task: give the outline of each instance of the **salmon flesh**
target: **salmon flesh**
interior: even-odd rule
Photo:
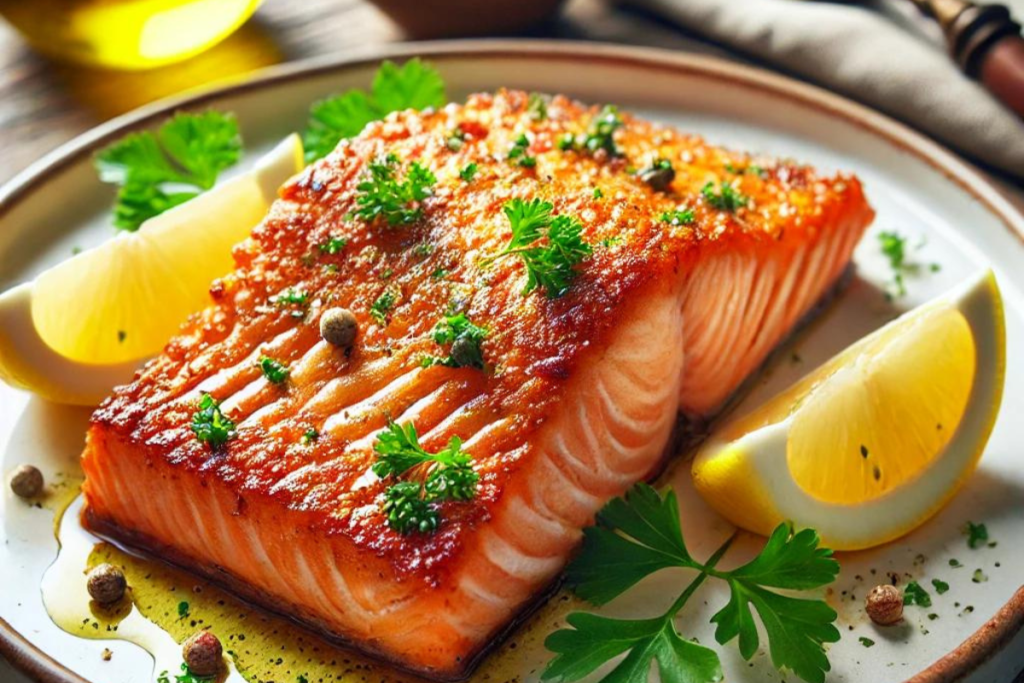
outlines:
[[[542,116],[524,92],[501,91],[434,111],[398,113],[372,125],[288,182],[261,225],[233,251],[237,270],[212,284],[210,306],[190,319],[164,350],[94,412],[84,454],[86,523],[98,533],[210,577],[252,600],[396,666],[439,680],[467,676],[487,646],[557,578],[602,504],[656,471],[678,415],[710,416],[838,281],[873,214],[855,177],[725,150],[667,127],[553,97]],[[374,476],[375,442],[389,421],[416,426],[423,448],[435,453],[457,435],[480,477],[475,497],[440,503],[441,523],[432,533],[400,533],[389,526],[382,502],[389,482]],[[576,217],[593,252],[579,263],[569,290],[557,298],[540,289],[524,294],[527,273],[519,255],[494,259],[512,236],[502,207],[513,198],[548,200],[555,214]],[[410,204],[419,218],[396,227],[356,214],[370,164],[391,154],[399,170],[417,162],[437,176],[430,196]],[[488,332],[480,347],[485,368],[424,366],[422,358],[442,352],[431,333],[439,319],[458,311]],[[237,425],[234,437],[217,449],[197,439],[190,422],[204,393]],[[332,306],[350,309],[359,323],[354,346],[343,349],[321,339],[318,318]],[[265,354],[290,367],[286,383],[269,382],[256,362]],[[603,116],[613,121],[610,134],[587,144]],[[282,304],[282,293],[302,291],[306,301]],[[661,159],[674,170],[652,176]]]

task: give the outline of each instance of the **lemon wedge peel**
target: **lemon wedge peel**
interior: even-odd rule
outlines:
[[[195,311],[207,303],[209,280],[232,269],[231,246],[244,239],[263,218],[279,187],[304,166],[301,139],[293,133],[260,159],[254,168],[145,223],[136,233],[123,233],[94,249],[87,250],[41,274],[35,281],[24,283],[0,294],[0,380],[58,403],[95,406],[117,385],[130,380],[143,358],[158,352],[191,311],[178,315],[163,305],[164,298],[195,300]],[[101,317],[82,315],[90,307],[82,293],[94,285],[89,280],[98,271],[116,291],[117,287],[150,287],[149,300],[161,301],[161,305],[133,309],[110,305]],[[89,341],[70,344],[78,353],[61,353],[72,325],[78,333],[97,331],[113,336],[119,352],[90,353]],[[193,281],[204,283],[193,292],[183,285],[187,278],[158,275],[196,267],[192,250],[210,250],[216,270],[192,274]],[[119,343],[116,331],[154,324],[169,327],[166,335],[140,349],[129,334]],[[191,248],[166,250],[162,245],[169,242],[190,242]],[[145,251],[146,272],[140,274],[135,250]],[[230,220],[222,219],[226,205],[235,211]],[[181,231],[198,232],[181,241]],[[164,233],[172,230],[178,233],[172,241]],[[110,346],[110,339],[100,341]]]
[[[934,515],[954,496],[976,467],[993,428],[1001,403],[1005,373],[1005,321],[1001,296],[993,272],[985,271],[939,298],[901,316],[846,350],[840,356],[868,347],[913,316],[920,316],[944,307],[957,311],[968,323],[973,342],[974,379],[964,413],[945,448],[916,473],[873,499],[856,503],[827,502],[798,485],[789,466],[789,448],[792,426],[801,409],[799,404],[782,420],[762,425],[733,440],[721,436],[735,433],[736,424],[728,425],[704,445],[692,465],[695,486],[709,504],[737,526],[767,536],[781,521],[792,521],[798,526],[814,526],[827,546],[840,550],[855,550],[879,545],[904,535]],[[808,392],[803,398],[811,401],[818,386],[828,381],[828,377],[815,383],[806,378],[800,382]],[[762,421],[765,411],[761,409],[738,422],[745,422],[760,413]]]

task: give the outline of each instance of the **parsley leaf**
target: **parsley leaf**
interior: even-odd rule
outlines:
[[[280,384],[284,382],[288,379],[290,372],[287,366],[272,358],[263,354],[258,360],[257,364],[260,368],[264,377],[273,384]]]
[[[598,513],[597,525],[585,529],[582,550],[567,572],[567,578],[577,595],[596,605],[605,604],[627,590],[646,576],[666,567],[700,567],[690,556],[683,540],[679,519],[678,503],[675,493],[670,491],[663,499],[654,489],[647,486],[637,486],[630,490],[625,497],[613,499]]]
[[[623,497],[611,501],[598,516],[599,526],[585,530],[583,549],[568,569],[568,577],[581,597],[600,605],[626,591],[644,577],[670,566],[696,569],[700,574],[663,617],[668,625],[656,619],[637,622],[618,622],[618,628],[601,629],[600,623],[574,618],[581,635],[552,635],[547,644],[557,655],[542,678],[561,678],[567,682],[585,675],[610,658],[629,650],[630,654],[608,679],[623,683],[645,683],[652,656],[662,667],[662,660],[651,654],[655,642],[670,635],[659,628],[671,628],[671,618],[682,608],[698,584],[708,577],[724,580],[730,587],[730,601],[710,619],[717,625],[715,637],[721,645],[738,638],[741,656],[749,660],[759,648],[759,637],[753,614],[756,610],[768,637],[768,649],[775,667],[789,669],[810,683],[821,683],[830,667],[823,646],[841,637],[833,623],[838,615],[824,601],[794,597],[770,589],[799,590],[818,588],[834,581],[839,569],[831,550],[819,547],[819,538],[813,530],[806,529],[796,533],[786,524],[777,527],[757,558],[731,571],[716,570],[715,565],[729,545],[729,540],[705,563],[697,562],[687,550],[680,527],[678,505],[674,492],[662,496],[645,484],[637,484]],[[680,669],[662,676],[677,676],[676,680],[716,680],[709,677],[686,679]],[[632,667],[621,668],[634,656],[639,658]],[[718,656],[707,650],[716,665]]]
[[[966,524],[964,532],[967,537],[967,544],[971,549],[975,549],[984,545],[989,541],[989,536],[986,525],[983,523],[976,524],[969,521]]]
[[[331,237],[325,242],[317,245],[318,250],[322,253],[330,255],[334,255],[340,253],[347,246],[348,242],[347,238],[341,237]]]
[[[419,204],[433,193],[431,188],[437,180],[434,174],[428,169],[415,162],[410,165],[404,181],[399,181],[396,176],[398,158],[391,154],[370,163],[368,169],[368,177],[356,185],[359,207],[354,214],[370,223],[380,218],[384,218],[389,226],[403,225],[415,222],[422,217],[422,208]]]
[[[507,247],[495,256],[484,260],[485,264],[507,255],[518,254],[526,264],[527,282],[523,291],[524,295],[539,287],[543,288],[548,298],[557,298],[565,294],[576,275],[576,266],[586,257],[592,253],[592,246],[581,238],[583,225],[575,218],[565,215],[551,216],[552,204],[535,198],[527,201],[517,198],[505,203],[503,210],[512,228],[512,236]],[[546,241],[534,245],[542,239]]]
[[[527,154],[528,148],[530,144],[528,137],[524,134],[520,134],[516,139],[512,147],[507,155],[507,159],[520,167],[531,168],[535,167],[537,162],[536,158]]]
[[[369,312],[372,318],[381,326],[387,326],[389,319],[389,315],[397,300],[396,294],[389,290],[381,294],[372,304]]]
[[[614,137],[615,132],[624,126],[624,122],[620,116],[616,107],[612,105],[606,105],[592,120],[587,133],[576,137],[568,133],[558,141],[558,148],[562,150],[569,150],[584,151],[593,154],[602,150],[608,155],[614,157],[622,156],[621,150],[617,147]]]
[[[357,89],[350,90],[340,95],[314,103],[310,110],[310,118],[303,139],[307,163],[328,155],[342,139],[358,135],[368,123],[384,118],[391,111],[443,106],[446,102],[444,81],[435,69],[414,58],[399,66],[389,61],[384,62],[376,73],[370,93]]]
[[[220,172],[238,162],[242,144],[235,116],[211,110],[196,114],[178,113],[155,132],[147,131],[130,134],[96,154],[95,163],[101,181],[120,185],[114,210],[116,227],[130,231],[137,230],[144,221],[180,204],[213,187]]]
[[[473,181],[478,171],[478,166],[475,162],[471,162],[464,167],[459,172],[459,176],[464,182],[469,183]]]
[[[479,369],[484,369],[483,355],[480,345],[487,335],[486,329],[476,325],[463,313],[447,316],[437,323],[432,332],[432,338],[439,346],[452,345],[448,357],[442,358],[431,356],[425,357],[422,364],[425,368],[434,365],[442,365],[450,367],[471,367]]]
[[[219,404],[210,394],[203,394],[197,410],[192,416],[191,428],[199,441],[209,444],[213,448],[217,448],[223,445],[235,436],[235,423],[224,415],[220,409]]]
[[[903,592],[903,599],[904,605],[915,605],[923,607],[930,607],[932,603],[931,597],[927,591],[916,581],[910,581],[905,588]]]
[[[739,192],[733,185],[726,183],[720,183],[717,190],[715,188],[715,183],[709,181],[703,187],[701,191],[706,202],[711,206],[717,209],[733,212],[740,208],[746,207],[749,202],[749,198]]]
[[[690,209],[684,209],[668,212],[664,212],[660,215],[659,220],[674,226],[688,225],[694,222],[695,218],[694,212]]]
[[[433,503],[445,500],[467,501],[476,495],[479,477],[473,466],[473,458],[462,450],[462,441],[456,436],[451,437],[446,447],[436,453],[429,453],[420,446],[415,426],[411,422],[404,427],[394,422],[389,422],[388,427],[378,435],[374,448],[378,458],[372,467],[373,473],[380,478],[401,477],[414,468],[429,465],[430,469],[424,480],[401,481],[389,487],[385,493],[384,510],[390,526],[401,534],[416,530],[425,533],[435,530],[440,522],[440,515]]]

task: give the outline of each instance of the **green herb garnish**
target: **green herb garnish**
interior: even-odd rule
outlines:
[[[695,215],[692,209],[682,209],[669,212],[664,212],[660,215],[659,220],[674,226],[680,226],[692,224],[695,219]]]
[[[915,581],[910,581],[905,588],[903,592],[904,605],[915,605],[923,607],[930,607],[932,603],[931,597],[926,590]]]
[[[536,166],[536,158],[527,154],[527,152],[530,142],[528,138],[525,134],[520,134],[515,141],[507,156],[507,159],[519,166],[527,168],[532,168]]]
[[[325,242],[317,246],[318,250],[322,253],[333,255],[340,253],[348,244],[348,239],[343,237],[331,237]]]
[[[389,315],[397,300],[395,293],[391,291],[384,291],[372,305],[369,312],[372,318],[381,326],[387,326]]]
[[[274,384],[281,384],[287,380],[290,372],[287,366],[272,358],[263,354],[259,359],[257,364],[268,381]]]
[[[594,187],[592,195],[593,199],[600,199],[604,197],[602,190],[598,187]]]
[[[465,133],[460,127],[456,127],[453,131],[451,131],[446,139],[446,147],[451,151],[456,152],[461,150],[465,141]]]
[[[315,442],[319,439],[320,435],[317,429],[313,428],[309,428],[306,432],[305,431],[299,441],[304,445],[309,445]]]
[[[386,492],[384,509],[390,526],[401,534],[417,531],[426,533],[436,529],[440,521],[440,515],[434,503],[446,500],[467,501],[476,495],[479,476],[473,468],[473,458],[462,450],[462,440],[455,436],[451,437],[446,447],[437,453],[429,453],[420,446],[415,426],[411,422],[404,427],[394,422],[389,422],[388,427],[378,434],[374,449],[378,457],[371,470],[381,479],[401,477],[414,468],[429,467],[429,471],[423,481],[401,481],[390,486]]]
[[[614,133],[625,125],[616,107],[612,105],[606,105],[592,121],[587,133],[578,137],[567,133],[557,143],[558,148],[564,151],[570,150],[585,151],[592,154],[602,150],[612,157],[617,157],[622,155],[614,140]]]
[[[529,95],[527,109],[531,119],[538,121],[542,121],[548,119],[547,104],[547,99],[544,95],[534,92]]]
[[[478,170],[478,166],[475,162],[471,162],[464,167],[459,171],[459,175],[462,180],[467,183],[472,182]]]
[[[94,160],[101,180],[119,186],[114,212],[114,224],[119,229],[136,231],[144,221],[180,204],[213,187],[220,173],[237,162],[240,156],[242,144],[234,115],[211,111],[195,114],[178,113],[155,132],[146,131],[130,134],[100,152]]]
[[[206,443],[214,448],[220,447],[235,436],[235,423],[223,414],[217,401],[209,394],[203,394],[199,404],[199,409],[192,416],[191,429],[195,434],[199,441]]]
[[[512,237],[508,245],[496,256],[484,260],[482,266],[506,255],[518,254],[526,264],[527,282],[523,291],[524,295],[539,287],[543,288],[548,298],[557,298],[565,294],[576,274],[575,266],[592,253],[592,247],[581,238],[582,225],[576,218],[565,215],[552,216],[553,204],[535,198],[527,201],[517,198],[505,203],[503,211],[511,226]]]
[[[950,588],[949,584],[939,579],[932,579],[931,582],[937,594],[941,595],[947,592]]]
[[[350,90],[340,95],[317,102],[310,108],[310,117],[303,141],[307,163],[328,155],[341,140],[359,134],[368,123],[384,118],[390,112],[401,110],[443,106],[446,102],[444,81],[435,69],[415,58],[408,61],[400,67],[389,61],[382,64],[376,73],[369,93],[359,89]]]
[[[217,680],[217,675],[207,676],[200,676],[194,673],[188,668],[186,664],[182,663],[180,668],[182,673],[174,676],[175,683],[212,683]],[[170,683],[170,679],[167,671],[165,670],[157,677],[157,683]]]
[[[988,582],[988,577],[980,567],[973,572],[972,577],[972,583],[979,583]]]
[[[391,153],[370,163],[367,178],[357,184],[356,189],[360,193],[357,197],[358,209],[353,213],[370,224],[382,217],[391,226],[403,225],[415,222],[421,218],[423,211],[420,203],[432,194],[432,187],[436,181],[434,174],[428,169],[415,162],[410,164],[404,181],[399,181],[396,176],[398,158]]]
[[[447,316],[437,323],[432,332],[432,338],[439,346],[450,346],[450,351],[447,357],[426,356],[422,362],[423,366],[443,365],[449,367],[469,367],[484,369],[483,355],[480,345],[487,335],[487,330],[476,325],[463,313]]]
[[[681,637],[673,619],[708,576],[728,582],[731,595],[729,602],[712,617],[717,642],[722,645],[738,637],[741,655],[748,660],[757,652],[759,637],[751,607],[758,613],[766,632],[773,665],[790,670],[810,683],[821,683],[830,667],[822,644],[839,641],[840,634],[833,624],[838,615],[824,601],[796,598],[770,589],[808,590],[833,582],[840,568],[828,548],[820,548],[817,533],[808,529],[796,532],[786,524],[778,526],[757,558],[730,572],[714,568],[731,543],[731,537],[704,564],[691,557],[682,536],[676,495],[671,491],[664,497],[645,484],[638,484],[623,498],[613,499],[598,515],[598,526],[585,529],[583,550],[569,567],[567,577],[579,596],[597,605],[604,604],[625,592],[643,578],[667,567],[685,567],[700,572],[664,614],[650,619],[624,621],[580,612],[568,615],[570,628],[554,632],[544,645],[556,654],[542,674],[542,680],[577,681],[624,652],[626,656],[604,679],[618,683],[646,683],[651,663],[656,661],[662,681],[705,683],[722,680],[718,653]]]
[[[858,640],[865,648],[869,648],[875,645],[875,641],[869,638],[863,636],[858,638]]]
[[[748,205],[749,199],[738,191],[733,185],[726,183],[720,183],[717,190],[714,182],[709,181],[703,187],[701,192],[706,202],[714,208],[731,212],[733,212]]]
[[[190,606],[188,602],[184,601],[180,601],[177,607],[179,618],[185,618],[189,613]]]
[[[281,308],[294,308],[290,311],[290,315],[295,318],[304,318],[309,304],[309,295],[306,291],[293,288],[289,288],[283,292],[270,298],[270,303]]]
[[[964,533],[967,537],[967,544],[971,549],[975,549],[984,545],[989,541],[989,537],[986,525],[983,523],[976,524],[972,522],[968,521],[964,529]]]

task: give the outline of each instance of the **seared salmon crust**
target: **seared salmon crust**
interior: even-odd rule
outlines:
[[[561,572],[596,510],[656,468],[677,415],[712,414],[836,282],[873,215],[856,177],[824,175],[787,161],[755,159],[625,114],[613,140],[619,153],[560,148],[559,140],[586,134],[601,111],[555,96],[538,117],[525,93],[501,91],[436,111],[397,113],[368,128],[287,183],[262,224],[234,251],[237,270],[212,284],[210,307],[192,317],[163,352],[95,411],[84,455],[86,523],[109,537],[155,553],[233,586],[246,596],[403,668],[442,680],[466,676],[483,649]],[[481,480],[474,499],[441,503],[442,522],[436,532],[401,534],[389,527],[382,506],[387,483],[373,475],[374,443],[389,419],[416,426],[426,450],[439,451],[453,435],[462,438]],[[565,296],[550,299],[541,288],[524,295],[525,265],[517,255],[482,264],[506,245],[512,232],[501,207],[512,198],[542,199],[583,223],[583,237],[593,248]],[[396,156],[399,178],[415,160],[438,178],[418,220],[398,227],[357,217],[358,185],[383,155]],[[488,331],[481,347],[487,369],[421,366],[425,355],[444,355],[430,333],[440,319],[457,310]],[[238,433],[220,449],[199,441],[189,426],[203,393],[218,399]],[[352,310],[360,326],[354,345],[348,352],[321,340],[318,323],[323,310],[339,306]],[[642,170],[661,159],[671,162],[676,176],[661,190],[646,182]],[[264,354],[290,366],[290,377],[281,385],[267,381],[256,362]],[[731,208],[715,198],[725,182],[742,195]],[[309,294],[306,303],[286,306],[274,298],[289,290]],[[524,134],[532,167],[508,156]],[[385,292],[394,298],[390,311],[372,310]],[[691,224],[662,214],[692,209]],[[470,181],[459,175],[472,162],[477,168]]]

